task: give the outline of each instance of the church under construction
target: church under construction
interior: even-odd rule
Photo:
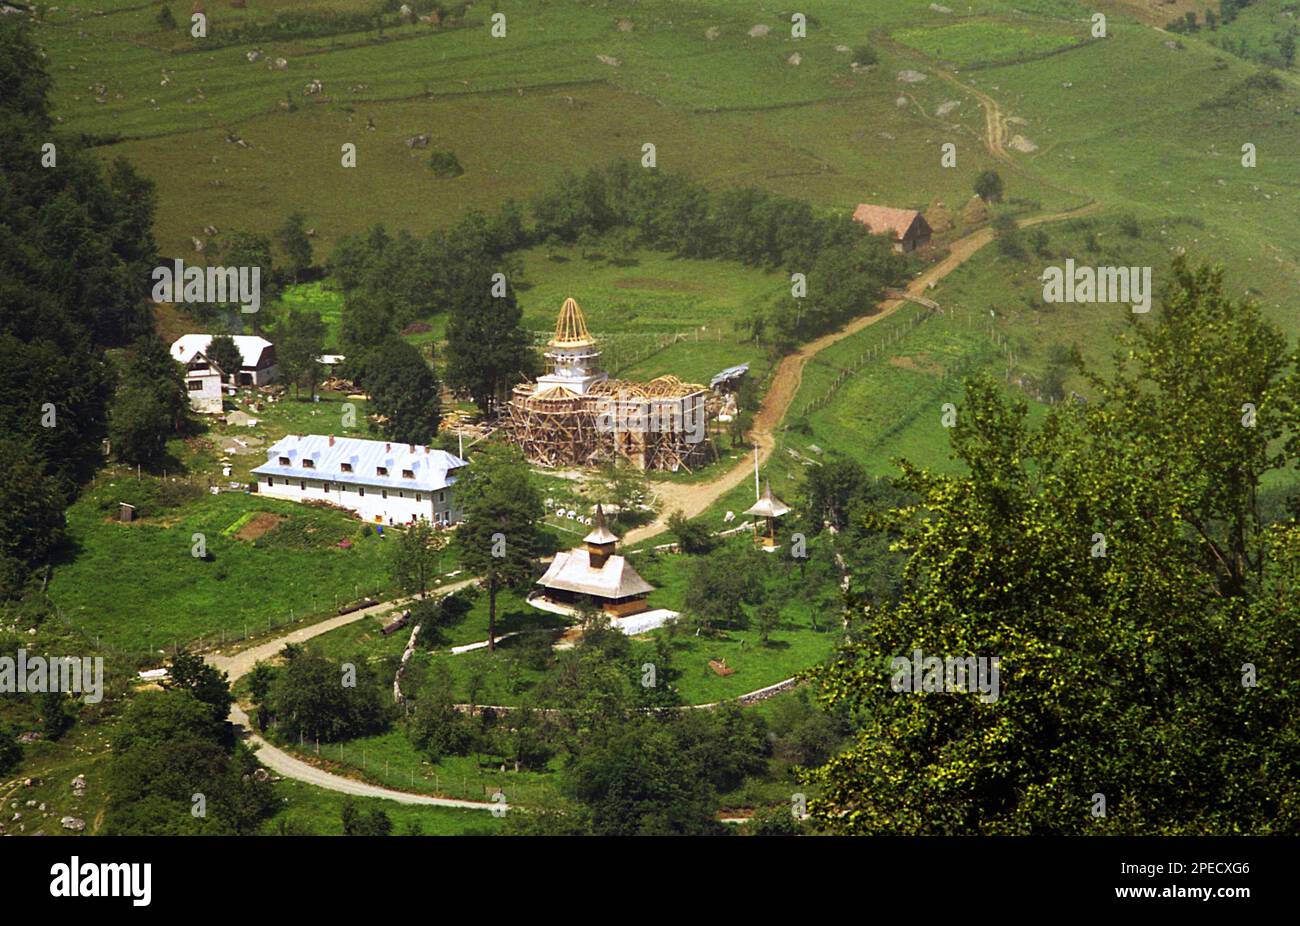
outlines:
[[[645,383],[611,379],[596,365],[600,354],[576,300],[567,298],[544,354],[551,370],[533,383],[522,383],[514,388],[505,426],[510,437],[530,462],[546,466],[594,465],[621,457],[642,470],[688,470],[704,461],[708,443],[707,387],[685,383],[672,376],[662,376]]]

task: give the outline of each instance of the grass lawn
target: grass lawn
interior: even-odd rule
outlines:
[[[352,798],[358,809],[365,813],[377,809],[386,814],[393,823],[393,835],[405,835],[413,825],[423,835],[439,836],[462,835],[491,835],[499,831],[503,821],[489,812],[438,807],[408,805],[376,798]],[[268,835],[275,834],[282,822],[291,825],[296,830],[316,835],[343,835],[341,814],[347,796],[286,779],[275,783],[275,791],[283,806],[264,826],[263,832]]]
[[[285,743],[283,747],[329,771],[354,777],[397,790],[471,800],[490,800],[498,790],[504,790],[509,802],[530,803],[550,792],[555,782],[552,773],[501,771],[500,762],[487,755],[449,756],[434,764],[412,745],[403,730],[396,726],[386,732],[337,743],[321,744],[319,754],[314,744]],[[481,812],[485,818],[492,818],[489,812]]]
[[[123,650],[140,657],[199,639],[233,638],[287,624],[291,620],[333,613],[338,603],[388,591],[383,542],[346,514],[242,493],[199,494],[175,508],[164,508],[126,525],[110,519],[118,500],[129,500],[136,492],[134,475],[110,469],[68,511],[69,532],[76,547],[76,558],[55,570],[48,592],[67,620],[104,647]],[[276,529],[253,542],[224,532],[244,516],[261,511],[284,518]],[[191,554],[200,533],[210,558],[205,561]],[[348,549],[338,547],[341,540],[351,541]]]
[[[1006,63],[1062,50],[1089,40],[1089,23],[1081,22],[1068,24],[1036,23],[1031,27],[1007,21],[968,19],[953,24],[934,28],[919,28],[900,30],[892,37],[946,65],[968,69],[974,66]]]

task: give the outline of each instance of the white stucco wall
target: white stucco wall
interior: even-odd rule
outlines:
[[[421,492],[330,482],[329,491],[325,491],[326,480],[288,478],[280,476],[259,476],[258,493],[297,502],[310,501],[325,501],[354,511],[364,520],[373,523],[405,524],[416,518],[448,523],[460,520],[461,512],[454,507],[453,490],[449,488],[431,492]]]
[[[186,388],[191,408],[200,413],[213,414],[220,414],[223,410],[221,384],[220,377],[214,373],[198,375],[189,375],[186,379]],[[194,389],[190,387],[195,383],[200,383],[200,389]]]

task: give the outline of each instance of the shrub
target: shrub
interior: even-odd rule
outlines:
[[[448,179],[461,176],[464,172],[463,168],[454,152],[446,149],[440,149],[432,152],[429,161],[430,166],[436,176],[442,179]]]

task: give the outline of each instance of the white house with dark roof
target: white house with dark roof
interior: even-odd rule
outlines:
[[[463,512],[456,504],[453,489],[457,471],[468,463],[450,453],[425,446],[325,435],[288,435],[267,449],[267,462],[253,469],[259,494],[300,502],[323,501],[351,510],[367,521],[383,524],[407,524],[419,518],[446,525],[460,521]]]
[[[273,382],[278,376],[278,366],[274,345],[263,337],[251,335],[233,335],[232,339],[241,356],[241,363],[239,371],[224,371],[236,376],[238,385],[249,385],[260,386]],[[205,334],[185,334],[172,343],[170,351],[173,358],[189,367],[196,362],[206,362],[205,354],[214,336]]]

